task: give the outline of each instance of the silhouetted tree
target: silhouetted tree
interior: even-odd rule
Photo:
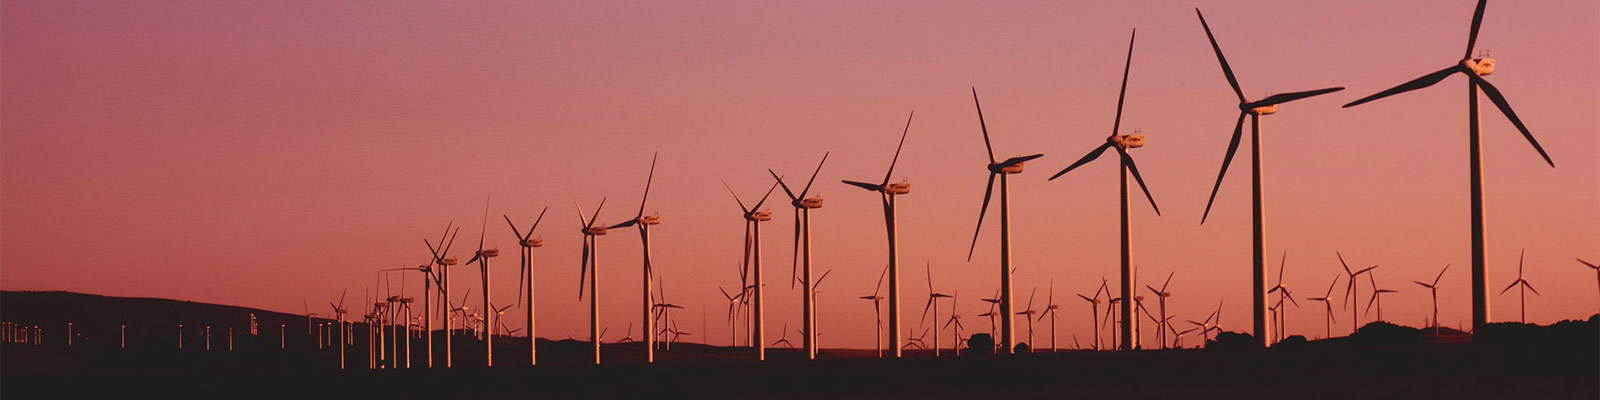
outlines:
[[[995,345],[994,339],[987,333],[978,333],[970,336],[967,342],[968,346],[968,351],[964,354],[975,355],[991,355],[994,353]]]

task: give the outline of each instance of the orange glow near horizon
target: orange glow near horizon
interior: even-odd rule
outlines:
[[[524,227],[547,205],[551,209],[536,233],[546,244],[534,251],[540,338],[588,337],[588,299],[576,303],[581,239],[572,203],[608,202],[599,224],[619,223],[637,210],[652,152],[660,153],[647,213],[660,212],[664,222],[652,228],[654,264],[682,325],[698,331],[703,307],[711,330],[692,337],[726,345],[725,302],[716,288],[737,286],[743,218],[719,178],[745,197],[771,186],[768,167],[795,181],[831,151],[812,192],[828,200],[810,215],[816,273],[833,270],[818,298],[822,347],[873,348],[870,293],[887,256],[878,196],[838,182],[881,179],[909,111],[917,111],[892,181],[911,181],[915,191],[899,198],[903,325],[915,334],[927,290],[923,264],[931,263],[937,292],[958,293],[968,333],[986,331],[984,298],[998,289],[998,211],[992,207],[971,263],[966,258],[988,164],[968,88],[976,86],[997,157],[1045,153],[1010,181],[1018,310],[1030,290],[1054,283],[1062,310],[1058,341],[1090,341],[1081,299],[1118,272],[1116,164],[1105,159],[1046,182],[1109,134],[1129,32],[1138,29],[1122,127],[1148,136],[1138,164],[1163,214],[1157,217],[1135,192],[1130,200],[1133,256],[1142,287],[1175,271],[1168,308],[1176,320],[1201,319],[1222,301],[1225,330],[1249,331],[1250,217],[1248,153],[1237,155],[1206,224],[1199,223],[1238,110],[1191,5],[1156,1],[1017,4],[652,2],[559,4],[390,2],[367,5],[316,2],[226,3],[5,1],[0,28],[0,278],[4,290],[53,290],[213,302],[300,313],[296,303],[324,304],[348,287],[351,299],[374,290],[380,269],[419,265],[447,222],[463,227],[452,255],[470,259],[489,197],[486,245],[509,252],[518,245],[500,214]],[[1357,266],[1374,266],[1390,322],[1420,327],[1432,310],[1424,282],[1450,263],[1438,294],[1441,325],[1470,327],[1466,82],[1456,75],[1433,87],[1345,110],[1339,105],[1450,65],[1461,56],[1474,2],[1402,3],[1371,1],[1290,4],[1244,0],[1198,2],[1248,97],[1341,85],[1347,90],[1285,105],[1261,120],[1267,260],[1275,283],[1278,257],[1287,252],[1287,284],[1299,298],[1319,296],[1340,269],[1336,251]],[[1515,279],[1519,250],[1527,248],[1526,277],[1543,295],[1529,297],[1529,323],[1587,318],[1600,303],[1594,272],[1573,259],[1600,260],[1600,6],[1593,2],[1491,2],[1476,46],[1501,61],[1491,80],[1500,88],[1557,165],[1549,168],[1491,103],[1482,101],[1488,257],[1493,321],[1517,319],[1517,293],[1497,294]],[[601,324],[615,333],[640,317],[640,243],[634,229],[600,236]],[[774,222],[763,225],[768,343],[784,323],[799,327],[801,290],[789,288],[791,207],[769,199]],[[1289,311],[1289,334],[1322,337],[1321,305],[1305,301]],[[517,290],[515,258],[505,252],[493,264],[495,303],[510,302]],[[453,296],[479,285],[476,267],[452,269]],[[1349,311],[1335,304],[1335,336],[1350,332]],[[506,312],[507,325],[523,326],[522,312]],[[422,289],[414,273],[405,280],[409,294]]]

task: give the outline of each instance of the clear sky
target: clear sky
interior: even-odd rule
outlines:
[[[300,313],[303,298],[321,311],[347,287],[355,305],[383,268],[417,265],[429,257],[421,238],[435,238],[448,221],[464,227],[455,254],[466,260],[478,235],[486,196],[492,198],[487,243],[503,250],[492,273],[496,303],[514,301],[517,252],[502,212],[524,225],[549,205],[535,257],[541,337],[586,337],[587,304],[577,302],[580,237],[572,201],[592,207],[609,196],[601,222],[619,222],[636,209],[652,151],[661,152],[651,204],[666,220],[654,230],[655,263],[683,325],[698,336],[704,307],[717,343],[728,338],[718,286],[736,287],[742,229],[738,208],[718,181],[725,178],[742,196],[755,196],[772,182],[765,168],[800,177],[831,151],[814,191],[828,200],[812,217],[816,264],[834,273],[820,289],[823,346],[872,347],[869,295],[886,257],[877,195],[838,183],[840,179],[873,180],[882,175],[908,112],[917,111],[894,179],[914,182],[914,193],[901,198],[904,311],[913,329],[927,294],[923,265],[931,265],[938,291],[957,292],[970,329],[987,330],[979,300],[998,288],[998,224],[992,209],[972,263],[965,260],[988,163],[969,92],[976,85],[999,158],[1043,152],[1011,186],[1018,302],[1037,286],[1040,308],[1052,279],[1063,311],[1059,340],[1091,336],[1075,293],[1090,294],[1118,265],[1115,162],[1106,158],[1049,183],[1044,179],[1102,142],[1110,130],[1129,32],[1139,28],[1122,127],[1148,134],[1147,146],[1133,151],[1164,215],[1133,203],[1133,261],[1149,284],[1176,270],[1169,309],[1181,319],[1198,319],[1224,301],[1224,329],[1246,331],[1250,257],[1248,152],[1238,155],[1207,223],[1198,223],[1238,110],[1192,8],[1201,6],[1248,97],[1340,85],[1348,90],[1283,106],[1262,121],[1268,259],[1288,255],[1287,283],[1301,296],[1319,295],[1339,270],[1335,250],[1359,266],[1376,264],[1379,286],[1401,290],[1385,302],[1387,319],[1420,327],[1430,302],[1416,284],[1451,263],[1439,300],[1444,325],[1470,324],[1465,80],[1457,75],[1434,87],[1350,109],[1338,105],[1456,63],[1465,44],[1473,1],[937,2],[538,2],[107,2],[18,0],[0,7],[0,286],[7,290],[61,290],[235,304]],[[1495,293],[1515,279],[1518,251],[1527,248],[1527,277],[1543,295],[1529,298],[1529,320],[1542,323],[1588,316],[1598,308],[1595,274],[1572,259],[1600,260],[1600,9],[1593,0],[1491,2],[1477,46],[1500,61],[1491,79],[1504,93],[1557,164],[1552,170],[1486,100],[1482,104],[1490,282]],[[602,324],[617,330],[638,319],[640,252],[636,232],[623,229],[601,238]],[[789,289],[790,209],[773,200],[774,221],[764,225],[770,330],[798,326],[800,291]],[[1321,334],[1321,309],[1304,301],[1288,315],[1292,334]],[[1494,320],[1515,320],[1518,303],[1514,292],[1492,297]],[[478,286],[476,268],[457,268],[454,291]],[[522,325],[521,312],[507,313],[507,324]],[[1346,311],[1334,332],[1350,330]]]

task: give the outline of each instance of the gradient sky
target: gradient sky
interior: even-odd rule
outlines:
[[[1223,300],[1226,330],[1248,330],[1250,244],[1248,152],[1238,155],[1207,225],[1198,223],[1238,111],[1191,7],[1202,7],[1247,96],[1343,85],[1347,91],[1289,104],[1262,120],[1268,259],[1288,253],[1287,283],[1301,296],[1319,295],[1340,270],[1335,250],[1358,265],[1378,264],[1379,285],[1402,291],[1387,300],[1387,319],[1421,327],[1430,302],[1416,284],[1452,263],[1439,298],[1444,325],[1470,325],[1465,81],[1461,79],[1348,110],[1338,105],[1455,63],[1463,49],[1473,1],[1272,2],[1268,1],[963,3],[523,2],[109,2],[12,0],[0,5],[0,286],[7,290],[60,290],[234,304],[299,313],[303,298],[321,311],[347,287],[353,304],[377,279],[376,269],[418,265],[429,257],[420,239],[435,238],[448,221],[465,227],[454,252],[465,260],[478,236],[485,198],[492,198],[487,243],[506,251],[492,265],[496,303],[512,303],[516,287],[515,241],[499,214],[524,224],[549,205],[535,259],[542,338],[587,337],[587,305],[576,301],[580,239],[573,198],[588,210],[609,195],[602,222],[619,222],[636,209],[652,151],[661,152],[650,206],[666,218],[654,231],[655,262],[684,328],[700,336],[700,314],[706,309],[715,343],[727,343],[719,286],[737,287],[742,218],[719,178],[748,198],[771,184],[765,168],[800,177],[831,151],[814,191],[828,200],[813,216],[815,256],[819,271],[833,268],[820,299],[823,346],[872,347],[869,294],[886,257],[877,196],[837,181],[881,177],[908,112],[917,111],[895,178],[914,182],[914,193],[901,199],[904,309],[911,329],[927,296],[923,265],[931,264],[939,291],[959,292],[969,328],[985,330],[983,297],[998,288],[997,215],[992,210],[972,263],[965,260],[988,163],[968,88],[977,86],[998,157],[1045,152],[1011,184],[1018,302],[1037,285],[1041,307],[1052,279],[1063,311],[1059,340],[1091,336],[1075,293],[1090,294],[1118,265],[1115,162],[1105,158],[1051,183],[1044,179],[1100,143],[1110,129],[1129,31],[1139,28],[1122,126],[1148,134],[1147,147],[1133,151],[1164,215],[1137,201],[1132,208],[1133,260],[1149,284],[1176,270],[1169,309],[1180,319],[1200,319]],[[1527,277],[1544,295],[1529,298],[1529,320],[1543,324],[1596,312],[1595,274],[1572,259],[1600,257],[1600,6],[1591,0],[1490,3],[1477,47],[1500,59],[1493,80],[1557,163],[1550,169],[1486,100],[1483,115],[1490,282],[1495,293],[1514,279],[1518,250],[1527,247]],[[618,331],[639,318],[639,243],[632,229],[601,237],[602,324]],[[774,200],[766,234],[769,330],[798,327],[800,293],[788,287],[790,209]],[[1322,334],[1321,309],[1305,301],[1288,315],[1292,334]],[[1491,297],[1494,320],[1517,319],[1516,292]],[[455,293],[478,286],[476,268],[457,268]],[[1347,311],[1334,332],[1349,332]]]

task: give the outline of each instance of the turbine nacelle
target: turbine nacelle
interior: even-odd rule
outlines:
[[[484,249],[477,252],[478,257],[484,258],[497,257],[499,253],[498,249]]]
[[[759,222],[765,221],[769,221],[772,219],[772,215],[770,211],[755,211],[744,215],[747,220]]]
[[[1143,147],[1144,143],[1145,135],[1137,133],[1129,135],[1114,135],[1108,138],[1108,142],[1121,148],[1126,149],[1138,148]]]
[[[449,258],[444,258],[440,260],[440,265],[451,266],[456,265],[459,263],[457,258],[451,257],[447,257]]]
[[[801,208],[812,209],[816,209],[821,208],[823,204],[823,199],[819,196],[815,196],[817,197],[813,197],[802,199],[795,203],[797,207]]]
[[[596,226],[587,228],[583,231],[585,235],[590,235],[594,236],[605,235],[609,230],[605,227]]]
[[[544,243],[543,238],[531,238],[533,239],[528,239],[520,243],[524,247],[542,247]]]
[[[1023,172],[1024,168],[1024,162],[1017,162],[1009,165],[1005,165],[1002,163],[992,163],[988,165],[988,168],[991,173],[1000,174],[1017,174]]]
[[[1463,67],[1479,76],[1486,76],[1494,73],[1495,59],[1487,57],[1482,58],[1472,59],[1466,59],[1462,60]]]
[[[894,195],[900,195],[909,194],[911,190],[911,184],[908,182],[899,182],[897,183],[892,183],[887,185],[884,191],[889,194]]]
[[[651,215],[639,217],[637,220],[639,224],[646,225],[656,225],[662,223],[662,217],[658,214],[654,215]]]
[[[1247,111],[1251,114],[1258,115],[1268,115],[1275,114],[1278,108],[1276,104],[1273,105],[1263,106],[1253,108]]]

